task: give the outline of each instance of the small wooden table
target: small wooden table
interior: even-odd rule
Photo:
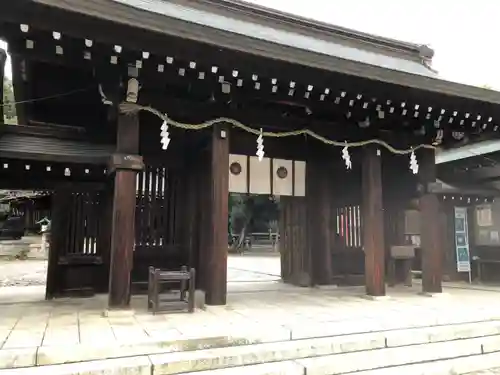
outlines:
[[[153,313],[176,310],[183,310],[187,307],[188,312],[192,313],[194,311],[195,295],[195,269],[191,268],[189,272],[187,267],[183,266],[180,271],[170,271],[158,269],[153,267],[149,267],[148,288],[148,311],[152,311]],[[163,284],[179,284],[179,289],[180,299],[162,298],[160,289]]]

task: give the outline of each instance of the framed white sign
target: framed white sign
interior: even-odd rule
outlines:
[[[490,204],[484,204],[486,205],[481,205],[476,207],[476,221],[478,226],[481,227],[486,227],[491,226],[493,225],[492,214],[492,209]]]

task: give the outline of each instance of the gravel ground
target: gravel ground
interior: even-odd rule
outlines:
[[[276,281],[280,279],[280,257],[274,256],[230,255],[228,261],[228,282],[255,282]],[[44,285],[46,281],[47,264],[47,260],[26,260],[22,261],[18,260],[0,260],[0,287],[15,286],[29,286]]]
[[[44,285],[46,281],[47,265],[47,260],[27,260],[21,261],[17,260],[13,261],[8,261],[0,260],[0,287],[15,286],[27,286]]]

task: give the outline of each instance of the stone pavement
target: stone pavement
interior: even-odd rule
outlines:
[[[390,289],[391,299],[382,301],[374,301],[363,298],[364,288],[313,289],[292,287],[271,282],[269,288],[260,287],[260,292],[244,290],[230,292],[227,307],[208,307],[206,311],[197,311],[193,314],[169,314],[153,316],[145,310],[146,301],[143,296],[134,297],[132,303],[135,310],[106,317],[102,315],[106,300],[105,296],[80,299],[65,299],[48,302],[35,302],[2,305],[0,309],[0,367],[24,366],[71,362],[168,351],[189,349],[209,346],[246,344],[254,342],[269,342],[394,329],[479,321],[491,319],[500,320],[500,300],[498,293],[493,292],[452,289],[446,297],[432,298],[419,295],[419,288]]]
[[[228,282],[257,282],[280,281],[281,279],[280,275],[281,271],[279,254],[276,255],[272,254],[257,255],[247,254],[242,255],[230,255],[228,259]]]
[[[204,311],[198,310],[193,314],[169,314],[153,316],[145,310],[146,302],[143,296],[132,297],[132,311],[103,316],[106,304],[106,296],[78,299],[64,299],[53,301],[40,301],[44,291],[44,286],[0,288],[0,368],[37,366],[178,351],[242,345],[256,343],[275,342],[388,330],[500,319],[500,289],[492,287],[470,290],[466,284],[453,284],[440,299],[419,295],[420,286],[388,289],[391,299],[375,301],[364,298],[364,288],[297,288],[279,283],[279,257],[267,257],[247,255],[236,255],[229,258],[228,305],[221,307],[209,307]],[[497,369],[468,375],[487,375],[500,374]],[[30,264],[35,261],[26,261],[19,264]]]

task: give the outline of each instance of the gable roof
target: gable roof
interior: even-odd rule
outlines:
[[[163,35],[213,46],[217,48],[241,52],[298,65],[372,80],[431,93],[487,103],[500,104],[500,92],[442,80],[427,66],[433,52],[427,47],[378,37],[307,20],[232,0],[228,1],[218,0],[43,0],[27,0],[22,2],[16,2],[2,10],[0,17],[7,21],[27,23],[35,27],[60,27],[62,32],[72,30],[77,34],[86,19],[113,24],[124,29],[147,31],[140,36],[147,39],[147,33],[157,37]],[[85,30],[91,39],[107,38],[99,31]],[[75,19],[69,25],[61,11]]]
[[[328,71],[360,77],[441,94],[492,103],[500,104],[500,93],[482,88],[460,84],[439,79],[434,71],[427,66],[434,52],[427,47],[375,36],[300,18],[233,0],[229,1],[217,0],[78,0],[30,0],[27,5],[15,3],[15,7],[31,7],[31,22],[35,25],[37,21],[35,5],[41,5],[126,26],[204,43],[223,48]],[[23,9],[20,14],[29,14],[28,9]],[[7,16],[13,7],[5,9]]]
[[[166,1],[162,0],[113,0],[114,2],[145,11],[226,32],[240,35],[254,39],[263,40],[284,46],[322,54],[333,57],[410,73],[428,76],[437,76],[424,61],[432,58],[433,50],[417,45],[383,38],[321,23],[241,2],[233,1],[200,1],[196,3]]]

